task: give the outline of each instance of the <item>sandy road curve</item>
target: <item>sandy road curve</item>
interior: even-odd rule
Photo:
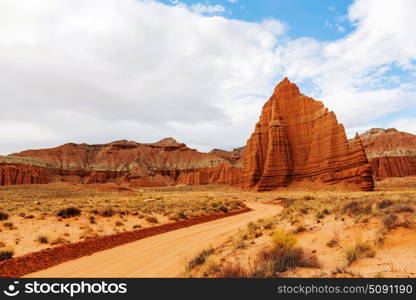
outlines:
[[[246,204],[254,210],[249,212],[165,233],[99,252],[74,260],[66,262],[48,269],[26,275],[25,277],[176,277],[183,271],[185,258],[191,256],[209,245],[216,246],[222,243],[232,234],[249,222],[262,218],[275,215],[281,211],[281,207],[262,203],[251,202]]]

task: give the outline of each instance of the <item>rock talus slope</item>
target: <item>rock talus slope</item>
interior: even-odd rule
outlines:
[[[356,136],[353,146],[349,146],[343,125],[338,123],[335,114],[327,110],[321,102],[301,94],[298,87],[286,78],[276,86],[272,96],[263,107],[259,122],[256,125],[255,130],[248,141],[244,152],[243,183],[244,188],[264,191],[287,186],[293,182],[307,179],[319,181],[328,184],[344,183],[351,187],[367,191],[372,190],[374,185],[371,168],[369,164],[359,136]]]

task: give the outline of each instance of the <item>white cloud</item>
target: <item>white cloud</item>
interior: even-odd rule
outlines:
[[[348,19],[356,26],[355,30],[343,38],[330,42],[319,42],[313,39],[304,38],[291,41],[285,46],[279,49],[280,55],[280,60],[284,62],[283,72],[295,81],[300,82],[310,82],[317,87],[316,97],[322,98],[326,105],[335,111],[339,119],[344,122],[347,127],[356,127],[371,123],[376,119],[401,110],[414,108],[416,104],[416,84],[412,83],[401,82],[400,77],[387,73],[391,69],[395,69],[400,72],[413,68],[416,57],[416,36],[412,32],[416,25],[416,19],[411,16],[416,9],[416,2],[411,0],[390,1],[372,0],[358,0],[350,7]]]
[[[190,10],[194,12],[199,14],[203,14],[205,13],[210,14],[221,13],[225,11],[225,7],[221,5],[215,4],[217,5],[206,5],[201,3],[197,3],[190,6]]]
[[[173,8],[153,1],[119,0],[53,0],[2,0],[0,4],[0,96],[2,107],[0,123],[0,153],[7,153],[28,148],[56,145],[70,141],[77,142],[99,143],[125,138],[149,143],[170,135],[203,151],[215,147],[230,149],[244,144],[252,131],[262,106],[270,95],[277,80],[285,76],[309,89],[304,93],[310,93],[336,112],[338,119],[344,122],[349,133],[375,124],[380,127],[386,124],[380,119],[390,114],[414,109],[416,102],[415,66],[416,52],[415,18],[411,15],[416,9],[416,2],[411,0],[386,1],[376,0],[357,0],[350,8],[348,18],[356,27],[354,31],[336,41],[322,42],[306,37],[291,41],[285,34],[289,27],[278,20],[269,19],[259,23],[249,23],[217,16],[207,16],[209,9],[204,12],[194,10],[178,1]],[[408,73],[411,79],[406,82],[395,71]],[[405,128],[406,119],[389,120]],[[221,13],[219,7],[209,15]]]
[[[210,4],[197,3],[190,5],[184,2],[176,0],[170,1],[170,3],[176,7],[186,9],[195,13],[203,15],[220,15],[226,12],[226,8],[224,6],[217,4],[212,5]]]
[[[398,119],[388,123],[386,127],[391,128],[395,128],[401,131],[403,131],[411,133],[416,134],[416,118],[401,118],[399,119]]]
[[[40,124],[49,131],[44,146],[72,141],[95,143],[124,138],[146,142],[154,141],[169,135],[205,150],[211,147],[233,147],[241,145],[251,132],[263,101],[268,97],[273,88],[278,63],[273,52],[279,38],[279,21],[269,21],[263,25],[216,17],[204,17],[185,8],[166,6],[153,1],[115,0],[27,1],[12,0],[0,2],[0,97],[2,104],[2,117],[0,121],[0,131],[9,123]],[[0,139],[0,154],[27,148],[40,147],[30,138],[46,136],[34,127],[24,126],[25,130],[14,130],[8,125],[7,130],[9,135],[15,134],[20,143]]]

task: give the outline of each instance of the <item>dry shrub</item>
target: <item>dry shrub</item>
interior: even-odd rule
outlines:
[[[46,234],[39,234],[36,239],[36,241],[37,241],[42,244],[48,244],[49,242],[49,236]]]
[[[251,272],[242,266],[241,264],[237,263],[233,264],[229,263],[225,265],[224,265],[216,275],[217,278],[248,278],[253,277]]]
[[[14,254],[14,249],[11,247],[2,247],[4,248],[0,248],[0,261],[1,261],[12,258]]]
[[[64,208],[58,211],[57,216],[64,218],[68,218],[78,216],[81,214],[81,210],[79,208],[73,207],[67,207],[69,208]]]
[[[110,207],[109,207],[107,208],[106,208],[98,213],[100,214],[100,215],[104,217],[111,217],[115,214],[117,213]]]
[[[379,201],[378,206],[381,210],[382,209],[386,208],[392,205],[394,203],[390,200],[384,200],[380,202]]]
[[[331,248],[337,246],[339,243],[339,239],[336,237],[333,238],[326,243],[326,247],[327,246]]]
[[[293,230],[294,235],[295,234],[300,233],[305,231],[308,229],[302,224],[298,226]]]
[[[189,272],[190,271],[196,267],[205,263],[207,259],[207,257],[214,253],[214,248],[211,247],[207,249],[204,249],[193,258],[187,262],[186,266],[186,270]]]
[[[343,206],[342,212],[347,214],[351,216],[355,216],[363,214],[369,214],[373,212],[373,207],[371,202],[369,203],[361,202],[357,201],[353,201]]]
[[[358,241],[353,245],[349,247],[345,250],[346,260],[347,258],[348,265],[352,264],[355,261],[361,258],[368,257],[374,257],[375,255],[375,251],[372,246],[368,243],[363,243]]]
[[[152,223],[158,223],[158,219],[154,216],[146,216],[145,219],[147,222]]]
[[[319,266],[316,256],[306,253],[302,248],[296,247],[281,247],[274,245],[274,246],[266,248],[260,251],[257,255],[255,262],[255,269],[253,273],[253,277],[278,277],[280,273],[298,267],[304,267],[315,268]]]
[[[1,221],[6,220],[9,218],[9,214],[4,212],[0,211],[0,219]]]
[[[398,219],[397,215],[393,214],[389,214],[389,215],[384,216],[383,221],[384,226],[389,230],[392,229],[397,226],[397,223]]]
[[[294,247],[297,243],[297,240],[295,236],[281,229],[277,229],[270,234],[270,238],[274,245],[281,248],[290,248]]]
[[[54,245],[56,245],[68,243],[70,242],[66,239],[62,237],[59,237],[57,238],[50,242],[52,243],[49,244]]]
[[[232,243],[235,249],[238,249],[245,248],[245,240],[247,240],[247,233],[244,231],[240,231],[242,232],[239,232],[235,235],[234,235],[232,239]]]

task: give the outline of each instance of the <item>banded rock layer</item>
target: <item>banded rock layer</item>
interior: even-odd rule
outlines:
[[[0,157],[0,185],[42,183],[48,183],[58,181],[67,181],[79,183],[103,183],[107,182],[128,183],[133,186],[154,186],[169,185],[183,182],[192,181],[189,175],[179,178],[182,173],[188,173],[202,169],[219,166],[230,166],[229,161],[213,154],[199,152],[189,148],[184,144],[176,142],[173,138],[168,138],[155,143],[139,143],[123,140],[101,145],[76,144],[72,143],[49,149],[29,150],[7,156]],[[224,183],[223,168],[212,168],[210,178],[217,178]],[[219,172],[218,177],[214,172]]]

